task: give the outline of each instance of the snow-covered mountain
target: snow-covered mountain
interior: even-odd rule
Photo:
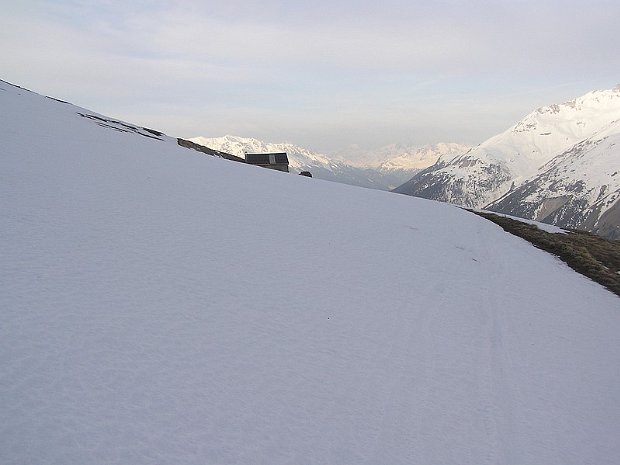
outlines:
[[[553,176],[549,173],[542,178],[547,180],[564,178],[562,182],[568,186],[583,182],[587,184],[587,202],[584,195],[562,201],[551,200],[559,195],[564,196],[567,191],[537,188],[539,202],[546,202],[547,208],[530,206],[518,207],[518,196],[490,208],[499,208],[506,213],[557,222],[562,225],[591,225],[592,215],[589,221],[583,221],[588,214],[586,210],[592,207],[601,189],[608,189],[605,176],[600,175],[600,170],[613,172],[620,169],[620,157],[607,152],[618,150],[613,145],[600,143],[602,138],[610,136],[618,127],[613,123],[620,120],[620,86],[610,90],[594,91],[567,103],[540,108],[506,131],[486,141],[463,155],[441,157],[435,165],[417,174],[409,181],[395,190],[396,192],[478,208],[486,206],[520,187],[519,193],[530,195],[533,188],[531,182],[546,171],[555,167]],[[571,155],[583,159],[584,153],[595,146],[599,148],[586,158],[590,158],[606,153],[597,163],[585,163],[576,160],[570,161]],[[548,216],[551,204],[555,206],[566,205],[562,220],[557,216]],[[567,218],[569,212],[581,212],[573,218]],[[567,166],[573,163],[581,165],[579,170]],[[612,205],[606,205],[600,212]],[[590,169],[598,171],[590,173]]]
[[[449,158],[468,152],[472,148],[464,144],[452,143],[440,143],[433,145],[426,145],[421,147],[415,146],[406,146],[399,144],[393,144],[382,148],[378,150],[378,155],[383,161],[375,165],[369,165],[374,169],[382,173],[389,173],[402,172],[403,174],[411,172],[418,172],[435,164],[440,157]]]
[[[536,464],[555,465],[610,464],[617,462],[620,424],[620,315],[617,297],[555,259],[480,217],[450,205],[259,169],[183,148],[160,132],[122,122],[0,82],[0,460],[1,464],[258,464],[469,464],[484,465]]]
[[[537,174],[488,206],[490,210],[570,228],[590,230],[612,239],[620,239],[620,151],[620,120],[619,120],[560,154],[541,167]]]
[[[388,172],[382,173],[367,167],[357,167],[342,161],[333,160],[324,155],[290,143],[273,143],[251,138],[227,135],[228,136],[210,138],[204,137],[194,137],[189,140],[207,147],[226,152],[241,157],[246,153],[287,152],[291,171],[297,173],[304,171],[310,171],[315,178],[352,185],[383,190],[389,190],[401,184],[415,173],[414,171],[392,175]]]
[[[429,144],[422,146],[396,143],[387,145],[373,150],[365,150],[355,145],[335,154],[335,157],[355,166],[376,169],[380,171],[418,171],[430,167],[442,156],[456,156],[467,152],[471,147],[464,144],[454,143],[447,143]]]
[[[228,136],[210,138],[204,137],[197,137],[190,139],[196,143],[241,157],[247,152],[287,152],[292,172],[310,171],[316,178],[364,187],[386,190],[393,189],[412,177],[417,172],[434,164],[440,156],[449,154],[456,155],[465,152],[470,148],[462,144],[450,143],[443,143],[418,147],[394,144],[369,152],[356,149],[347,152],[347,159],[343,158],[342,153],[335,156],[324,155],[290,143],[272,143],[250,138],[226,135]]]
[[[296,172],[306,170],[310,167],[319,167],[324,168],[330,171],[339,170],[341,165],[328,159],[325,155],[320,154],[290,143],[272,143],[259,140],[254,138],[250,138],[227,135],[226,136],[209,138],[205,137],[194,137],[189,140],[205,146],[230,153],[239,157],[243,157],[245,153],[280,152],[286,152],[289,156],[289,160],[290,168]]]

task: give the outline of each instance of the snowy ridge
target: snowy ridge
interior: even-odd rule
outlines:
[[[143,127],[108,117],[92,111],[76,106],[64,101],[50,97],[45,97],[49,102],[52,105],[67,109],[70,116],[87,124],[93,124],[109,130],[130,135],[138,135],[150,139],[164,142],[169,145],[177,145],[177,139],[170,137],[159,131]],[[4,99],[18,99],[20,105],[27,108],[23,111],[14,115],[18,118],[37,117],[42,119],[40,123],[51,127],[51,123],[45,119],[45,116],[38,113],[29,114],[27,110],[30,106],[39,107],[42,96],[24,88],[19,87],[2,80],[0,80],[0,92],[5,92]],[[19,121],[17,122],[25,125],[27,121]],[[4,115],[8,116],[6,109]]]
[[[613,121],[620,119],[620,87],[608,90],[594,91],[564,104],[542,107],[531,113],[507,131],[488,140],[472,151],[469,156],[479,156],[483,162],[504,164],[513,175],[514,182],[518,184],[535,173],[539,167],[557,155],[569,149],[577,143],[593,135],[606,127]]]
[[[464,154],[456,157],[442,156],[434,166],[416,175],[409,181],[394,191],[398,192],[478,208],[489,205],[519,186],[524,186],[534,177],[538,176],[542,168],[558,155],[565,159],[572,153],[582,153],[585,148],[578,145],[604,131],[620,118],[620,86],[610,90],[595,91],[560,105],[552,105],[537,109],[508,130],[486,141]],[[580,173],[587,178],[600,178],[600,174],[594,173],[585,174],[589,164],[582,164],[582,170],[571,171],[573,168],[557,171],[567,175],[567,183],[577,180],[576,175]],[[606,165],[596,164],[598,170],[608,171],[618,164],[617,157],[609,156],[605,158]],[[505,213],[518,214],[513,209]],[[543,218],[530,215],[526,218]],[[571,222],[561,224],[567,227]],[[576,218],[572,223],[580,223]],[[595,182],[592,186],[600,186]],[[569,173],[574,173],[572,179]]]
[[[386,160],[379,164],[376,169],[380,171],[405,170],[420,170],[425,169],[435,164],[440,157],[453,157],[467,152],[471,147],[463,144],[453,143],[440,143],[433,145],[426,145],[421,147],[411,146],[403,146],[399,144],[387,146],[379,150],[379,154],[389,154],[391,155],[385,156]]]
[[[390,190],[400,185],[417,172],[434,164],[440,156],[450,154],[455,155],[466,152],[470,147],[462,144],[452,143],[442,143],[420,147],[394,144],[383,147],[370,153],[356,149],[348,151],[345,159],[342,154],[331,156],[318,153],[291,143],[272,143],[250,138],[227,135],[227,136],[210,138],[204,137],[197,137],[190,139],[201,145],[242,157],[244,153],[261,152],[285,152],[289,155],[290,167],[295,172],[310,171],[316,178],[365,187]]]
[[[315,178],[370,188],[385,190],[389,190],[399,185],[414,174],[416,170],[399,170],[395,172],[384,171],[380,172],[369,167],[362,167],[354,166],[346,162],[331,159],[327,156],[290,143],[274,143],[262,141],[254,138],[248,138],[228,135],[221,137],[210,138],[202,137],[196,137],[191,140],[204,146],[230,153],[237,156],[243,157],[245,153],[286,152],[288,155],[291,171],[298,173],[302,171],[310,171]]]
[[[266,142],[253,138],[247,138],[228,135],[221,137],[210,138],[202,137],[196,137],[189,139],[202,145],[224,151],[243,158],[245,153],[286,152],[289,156],[290,167],[298,172],[303,170],[310,166],[316,166],[320,165],[332,170],[338,170],[339,164],[330,160],[324,155],[320,154],[290,143],[274,143]]]
[[[541,167],[538,174],[503,197],[492,203],[488,208],[495,211],[513,214],[564,227],[592,230],[613,239],[620,239],[620,225],[615,218],[611,219],[606,214],[609,210],[615,208],[620,196],[620,121],[616,121],[603,130],[577,144]]]
[[[471,147],[464,144],[454,143],[438,143],[421,146],[401,144],[391,144],[372,150],[364,150],[357,146],[352,146],[335,154],[337,158],[358,167],[374,169],[381,171],[401,170],[418,171],[430,167],[442,156],[465,154]]]
[[[197,465],[225,463],[378,465],[391,464],[561,465],[608,464],[617,462],[620,424],[620,316],[617,297],[541,251],[478,216],[449,205],[259,169],[181,148],[171,139],[160,140],[103,126],[77,114],[85,111],[0,82],[0,225],[0,310],[0,464],[139,465],[158,463]]]

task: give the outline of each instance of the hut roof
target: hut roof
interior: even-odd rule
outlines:
[[[251,164],[259,165],[282,164],[289,164],[288,158],[286,153],[246,153],[245,156],[246,163]]]

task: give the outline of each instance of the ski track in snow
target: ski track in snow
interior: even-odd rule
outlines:
[[[279,173],[208,157],[176,146],[173,140],[158,141],[106,129],[75,114],[75,108],[0,84],[0,138],[3,142],[0,164],[0,310],[0,464],[307,464],[613,465],[620,456],[617,434],[620,428],[620,307],[618,298],[553,258],[478,216],[448,205]]]
[[[504,359],[505,355],[502,334],[501,308],[494,292],[496,286],[501,284],[501,280],[497,279],[503,271],[503,261],[493,261],[493,255],[488,252],[487,247],[493,245],[493,241],[489,241],[486,245],[481,239],[483,231],[479,231],[478,244],[483,252],[482,259],[485,266],[486,276],[495,277],[495,281],[492,285],[487,281],[481,286],[487,304],[480,306],[489,310],[483,316],[488,333],[487,352],[489,373],[485,374],[485,379],[490,385],[488,397],[494,401],[489,407],[489,412],[494,412],[489,420],[493,425],[493,436],[497,446],[489,450],[496,449],[500,457],[490,457],[490,463],[518,463],[522,461],[515,455],[520,448],[518,444],[513,444],[516,439],[513,414],[512,385],[507,378]],[[501,250],[492,250],[493,254],[500,255]]]

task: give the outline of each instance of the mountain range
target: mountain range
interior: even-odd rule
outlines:
[[[315,178],[364,187],[385,190],[391,190],[401,185],[419,171],[432,165],[439,157],[463,153],[470,148],[466,145],[454,143],[443,143],[421,147],[393,144],[375,150],[370,153],[357,150],[347,153],[347,158],[321,154],[294,144],[265,142],[254,138],[227,135],[222,137],[194,137],[189,140],[204,146],[241,157],[246,153],[259,152],[286,152],[289,158],[290,168],[293,172],[310,171]],[[364,162],[355,162],[356,158],[364,158]]]
[[[287,152],[292,172],[309,171],[317,178],[365,187],[387,190],[473,208],[479,208],[556,225],[564,228],[585,229],[615,240],[620,237],[620,144],[620,85],[612,89],[591,92],[567,102],[539,108],[505,131],[474,147],[453,143],[441,143],[422,147],[398,144],[393,144],[370,151],[354,147],[328,156],[290,143],[270,143],[251,138],[228,136],[211,138],[197,137],[190,140],[202,145],[241,157],[246,152]]]
[[[620,238],[620,215],[618,201],[620,191],[620,86],[612,89],[592,92],[568,102],[543,107],[536,110],[504,132],[457,156],[442,156],[430,167],[417,173],[408,181],[394,190],[395,192],[477,208],[481,208],[565,227],[590,230],[610,238]]]

